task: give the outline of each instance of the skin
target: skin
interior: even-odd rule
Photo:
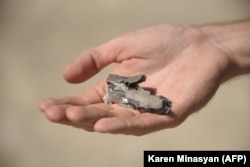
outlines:
[[[94,131],[103,133],[124,134],[136,135],[138,136],[164,129],[175,127],[179,125],[190,115],[206,105],[218,88],[220,84],[236,76],[250,72],[249,63],[250,52],[248,47],[244,48],[245,55],[238,53],[243,53],[243,49],[236,47],[241,38],[235,34],[240,39],[234,41],[221,30],[222,27],[230,32],[232,25],[209,25],[201,27],[183,27],[166,24],[149,28],[126,34],[118,37],[108,42],[83,52],[71,63],[65,68],[64,75],[65,80],[71,83],[81,83],[89,79],[106,66],[112,63],[116,63],[115,67],[110,73],[128,76],[144,73],[148,79],[140,85],[143,87],[156,88],[156,95],[163,95],[172,101],[172,107],[171,112],[166,115],[160,115],[148,113],[141,113],[137,111],[124,108],[117,105],[110,105],[104,104],[102,98],[105,94],[106,78],[89,89],[82,92],[75,96],[55,97],[46,99],[40,104],[39,109],[44,113],[48,120],[57,123],[69,125],[89,131]],[[243,59],[249,62],[243,65],[239,61]],[[246,36],[250,39],[248,31],[242,28],[248,36]]]

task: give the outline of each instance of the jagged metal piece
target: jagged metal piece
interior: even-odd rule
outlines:
[[[146,76],[144,75],[128,76],[121,76],[113,74],[109,74],[107,78],[107,88],[105,96],[103,98],[104,102],[108,104],[112,104],[115,103],[128,108],[138,110],[142,112],[148,112],[160,114],[167,114],[171,109],[171,103],[168,99],[163,96],[156,96],[151,94],[151,92],[140,87],[138,84],[146,80]]]

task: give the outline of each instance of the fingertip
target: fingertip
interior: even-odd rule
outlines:
[[[38,105],[38,109],[42,112],[44,112],[46,107],[45,102],[44,101],[40,102],[40,104]]]
[[[70,64],[66,66],[63,72],[63,78],[68,82],[70,82],[71,78],[69,74],[71,73],[69,73],[70,69]]]
[[[84,81],[88,79],[94,75],[99,71],[106,65],[103,61],[103,57],[100,52],[97,49],[93,48],[91,49],[89,49],[79,54],[79,56],[65,68],[63,75],[65,80],[70,83],[79,83]]]
[[[53,105],[63,104],[67,102],[67,97],[50,97],[46,99],[45,99],[41,102],[40,103],[38,106],[39,110],[43,112],[49,107]]]
[[[65,110],[64,107],[60,106],[51,106],[53,107],[49,107],[45,112],[45,114],[46,118],[52,122],[57,122],[55,123],[64,122],[66,119],[67,121],[67,118],[65,114]]]
[[[111,133],[115,134],[117,133],[121,133],[126,126],[125,123],[120,120],[119,120],[116,118],[105,118],[98,120],[94,126],[94,130],[101,133]]]
[[[66,116],[70,121],[75,122],[83,122],[85,121],[84,117],[85,119],[84,115],[85,115],[81,107],[75,107],[71,106],[66,112]]]
[[[39,110],[43,112],[45,112],[46,108],[48,108],[52,103],[53,105],[54,101],[53,99],[55,98],[46,98],[48,99],[44,99],[43,102],[42,100],[38,106]]]
[[[117,49],[111,49],[114,47],[110,47],[110,44],[108,48],[106,45],[101,45],[101,46],[93,48],[91,48],[79,54],[79,56],[72,62],[66,67],[63,73],[63,76],[66,81],[70,83],[79,83],[85,81],[93,76],[105,67],[110,64],[114,62],[115,62],[116,57],[118,52],[112,51]]]
[[[79,65],[75,65],[77,64],[74,62],[73,62],[67,66],[64,70],[63,75],[63,77],[67,82],[72,83],[79,83],[83,81],[83,78],[82,71],[83,70],[79,69]]]
[[[104,119],[97,121],[94,126],[94,130],[97,132],[102,133],[110,133],[109,127],[108,129],[105,121],[102,120]]]

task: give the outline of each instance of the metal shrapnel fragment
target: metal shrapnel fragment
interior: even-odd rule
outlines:
[[[146,76],[144,75],[128,76],[121,76],[113,74],[109,74],[107,78],[107,91],[104,97],[103,98],[104,102],[108,104],[112,104],[115,103],[125,107],[141,111],[142,112],[147,112],[161,114],[167,114],[171,109],[171,102],[166,98],[162,96],[156,96],[151,94],[151,92],[140,87],[138,84],[146,80]]]

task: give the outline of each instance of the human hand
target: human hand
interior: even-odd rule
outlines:
[[[118,37],[106,43],[83,52],[64,70],[64,79],[71,83],[80,83],[86,81],[106,66],[112,63],[117,63],[115,67],[110,73],[127,76],[141,74],[147,75],[147,80],[140,85],[144,87],[156,88],[156,95],[161,95],[166,97],[172,101],[172,105],[171,112],[166,115],[160,115],[149,113],[141,113],[137,111],[121,107],[115,104],[111,105],[104,104],[102,98],[105,93],[105,89],[106,85],[105,78],[90,89],[86,90],[75,96],[62,97],[58,98],[49,98],[43,101],[39,106],[40,110],[44,112],[46,117],[53,122],[74,126],[89,131],[95,131],[105,133],[117,133],[137,135],[142,135],[159,130],[169,128],[175,127],[183,122],[189,115],[203,107],[210,99],[216,91],[221,82],[225,79],[225,72],[229,65],[229,60],[227,55],[220,49],[212,44],[205,34],[198,28],[187,28],[171,25],[163,25],[141,30]]]

